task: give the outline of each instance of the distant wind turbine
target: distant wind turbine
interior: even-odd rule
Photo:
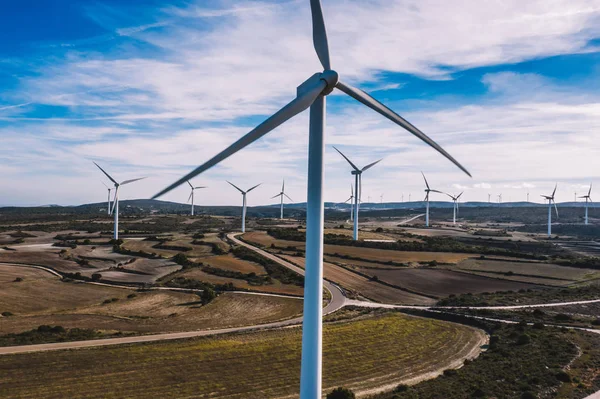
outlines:
[[[488,203],[491,203],[491,194],[488,193]]]
[[[112,188],[108,186],[103,182],[101,183],[107,188],[108,192],[108,197],[107,214],[110,215],[111,213],[111,194]]]
[[[294,201],[286,194],[285,193],[285,183],[283,180],[282,188],[280,193],[270,198],[273,199],[279,197],[281,197],[280,214],[280,219],[283,219],[284,200],[284,196],[290,200],[290,201]]]
[[[592,183],[590,183],[590,187],[587,195],[579,197],[580,198],[584,198],[585,200],[585,225],[588,225],[588,200],[591,205],[592,201],[591,196]]]
[[[350,197],[343,203],[347,203],[350,202],[351,208],[350,220],[353,221],[354,215],[354,202],[353,204],[354,197],[355,199],[352,183],[351,186],[351,193]]]
[[[501,203],[502,201],[502,194],[500,194],[496,197],[498,197],[498,203]]]
[[[448,195],[453,201],[453,224],[456,225],[456,218],[458,211],[459,206],[458,203],[459,198],[461,197],[464,192],[461,192],[459,195],[455,196],[454,196],[450,194],[445,194]]]
[[[187,182],[191,188],[191,192],[189,198],[188,196],[188,201],[189,203],[191,199],[191,216],[194,216],[194,191],[197,189],[207,188],[204,186],[194,187],[188,180]]]
[[[404,195],[402,192],[401,198],[401,202],[404,202]]]
[[[350,164],[353,169],[351,174],[355,176],[355,182],[354,186],[356,189],[355,201],[354,214],[354,219],[353,238],[355,241],[358,240],[358,213],[359,207],[362,191],[362,173],[369,169],[381,161],[383,159],[380,159],[365,166],[361,169],[354,164],[338,149],[334,146],[333,148]]]
[[[558,212],[557,207],[555,201],[555,194],[557,187],[557,183],[553,192],[550,196],[542,195],[541,196],[548,200],[548,236],[550,239],[551,235],[551,230],[552,214],[551,210],[552,208],[552,204],[554,204],[554,207],[556,212],[557,218],[558,216]]]
[[[237,189],[241,193],[243,197],[242,212],[242,223],[241,230],[242,228],[242,233],[245,233],[245,229],[246,209],[247,204],[246,201],[246,197],[247,193],[248,193],[262,184],[262,183],[256,185],[245,191],[236,186],[232,183],[228,181],[227,181],[230,185]]]
[[[144,179],[145,177],[128,180],[119,183],[115,180],[103,169],[96,163],[94,162],[95,165],[112,181],[114,185],[115,191],[112,208],[110,212],[114,214],[114,232],[113,237],[116,241],[118,238],[118,234],[119,212],[119,199],[118,194],[120,186],[132,183],[136,181]]]
[[[313,31],[313,44],[324,71],[314,74],[297,88],[296,98],[228,148],[154,196],[156,198],[172,190],[192,178],[216,165],[254,142],[306,109],[310,108],[310,118],[308,136],[308,167],[306,221],[305,276],[300,385],[300,399],[314,399],[322,396],[322,318],[323,278],[324,180],[324,161],[326,97],[336,88],[408,131],[432,147],[470,176],[469,172],[441,147],[413,125],[371,96],[363,91],[352,87],[339,80],[339,75],[331,67],[328,41],[320,0],[310,0]]]
[[[527,202],[529,202],[529,194],[530,194],[528,190],[527,195]]]
[[[441,191],[430,189],[430,187],[423,173],[424,172],[421,172],[423,176],[426,185],[426,189],[424,190],[426,194],[424,201],[426,202],[426,227],[429,227],[429,200],[430,192],[434,192],[443,194]]]

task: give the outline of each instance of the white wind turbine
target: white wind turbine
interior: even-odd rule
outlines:
[[[461,192],[459,195],[455,196],[454,196],[450,194],[445,194],[448,195],[453,201],[453,224],[456,225],[456,217],[458,213],[458,207],[459,209],[458,201],[464,192]]]
[[[351,209],[350,220],[353,221],[354,215],[354,205],[353,201],[355,197],[354,194],[354,192],[352,184],[351,185],[351,193],[350,197],[343,203],[348,203],[349,201],[351,205]]]
[[[498,203],[501,203],[502,201],[502,194],[500,194],[496,197],[498,198]]]
[[[191,216],[194,216],[194,191],[197,189],[201,189],[206,188],[206,186],[202,186],[194,187],[188,180],[187,182],[190,187],[191,189],[190,197],[189,195],[188,200],[189,203],[191,199]]]
[[[350,173],[355,176],[355,182],[354,187],[356,187],[356,193],[354,203],[355,203],[354,208],[353,238],[354,241],[358,240],[358,214],[362,191],[362,173],[369,169],[381,161],[383,159],[379,159],[379,160],[367,165],[361,169],[354,164],[339,150],[334,146],[333,148],[350,164],[353,169],[354,170]]]
[[[136,181],[144,179],[145,177],[128,180],[119,183],[115,180],[103,169],[96,163],[94,162],[95,165],[112,181],[114,185],[115,191],[112,208],[110,212],[114,214],[114,232],[113,237],[116,241],[118,238],[118,234],[119,212],[119,199],[118,194],[120,186],[132,183]]]
[[[557,218],[558,216],[558,212],[557,207],[555,201],[555,194],[557,187],[557,183],[553,192],[551,196],[540,195],[543,197],[547,200],[548,200],[548,234],[547,232],[549,239],[551,236],[551,232],[552,212],[551,214],[552,205],[553,203],[556,212]]]
[[[283,219],[284,200],[284,196],[290,200],[290,201],[294,201],[286,194],[285,193],[285,183],[283,180],[282,188],[280,193],[270,198],[273,199],[279,197],[281,197],[280,214],[280,219]]]
[[[326,108],[326,97],[336,88],[395,123],[431,146],[470,176],[467,170],[442,148],[417,128],[387,107],[366,93],[340,81],[338,73],[331,69],[328,41],[320,1],[310,0],[313,30],[313,43],[324,70],[314,74],[297,88],[296,98],[239,140],[211,159],[154,196],[155,198],[168,192],[201,173],[209,169],[259,139],[299,113],[310,108],[310,117],[308,137],[308,170],[306,228],[304,303],[302,336],[302,352],[300,386],[300,399],[313,399],[321,397],[322,351],[323,247],[324,209],[323,195],[324,183],[323,163],[324,157],[324,131]]]
[[[232,183],[228,181],[227,182],[235,188],[241,193],[243,197],[242,214],[242,225],[241,230],[242,228],[242,233],[245,233],[245,229],[246,209],[247,204],[246,201],[246,197],[247,193],[248,193],[262,184],[262,183],[252,187],[249,189],[245,191],[241,190],[240,188],[236,186]]]
[[[107,209],[107,214],[110,215],[111,213],[111,194],[112,188],[108,186],[103,182],[101,183],[106,187],[108,192]]]
[[[429,227],[429,200],[430,192],[440,193],[443,194],[441,191],[430,189],[430,187],[423,173],[424,172],[421,172],[423,176],[426,185],[426,189],[424,190],[426,194],[424,201],[426,202],[426,227]]]
[[[590,183],[590,187],[587,195],[579,197],[585,199],[585,225],[588,225],[588,200],[591,205],[592,201],[591,196],[592,183]]]

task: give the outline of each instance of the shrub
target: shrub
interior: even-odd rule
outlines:
[[[571,378],[569,374],[565,371],[562,370],[555,374],[556,379],[562,382],[567,383],[571,382]]]
[[[406,392],[408,389],[409,388],[408,385],[404,384],[400,384],[392,391],[395,393]]]
[[[98,281],[102,279],[102,275],[99,273],[96,273],[92,274],[91,278],[94,282]]]
[[[356,397],[354,393],[350,390],[346,388],[342,387],[337,387],[339,388],[336,388],[325,397],[328,399],[355,399]]]
[[[571,316],[567,314],[561,313],[558,314],[554,316],[554,317],[556,321],[567,321],[571,320]]]
[[[130,294],[126,297],[129,299],[132,299],[136,297],[137,295],[134,293]]]
[[[14,282],[22,282],[23,280],[24,279],[20,277],[16,277],[18,278],[15,278]]]
[[[518,344],[516,345],[525,345],[530,343],[531,342],[531,338],[530,336],[526,334],[523,334],[519,336],[516,343]]]
[[[381,227],[377,227],[379,228],[376,228],[375,232],[379,233],[383,232],[383,228]]]
[[[537,396],[530,392],[528,391],[526,391],[521,394],[521,399],[537,399]]]
[[[214,290],[212,288],[208,287],[204,289],[200,295],[201,301],[202,304],[205,305],[209,303],[214,299],[216,298],[216,294]]]
[[[445,369],[443,373],[444,376],[452,376],[457,374],[457,370],[453,369]]]
[[[13,313],[6,311],[4,312],[3,312],[0,314],[4,317],[8,317],[13,316]]]

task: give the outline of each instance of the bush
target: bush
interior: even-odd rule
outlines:
[[[4,312],[3,312],[0,314],[4,317],[8,317],[13,316],[13,313],[6,311]]]
[[[554,316],[554,317],[556,321],[569,321],[571,320],[571,316],[567,314],[561,313],[558,314]]]
[[[134,293],[130,294],[126,297],[129,299],[132,299],[136,297],[137,295]]]
[[[24,279],[20,277],[16,277],[18,278],[15,278],[14,282],[22,282],[23,280]]]
[[[530,336],[526,334],[523,334],[519,336],[516,343],[518,344],[516,345],[525,345],[530,343],[531,342],[531,338]]]
[[[457,370],[453,369],[445,369],[443,373],[444,376],[452,376],[457,374]]]
[[[377,227],[379,228],[376,228],[375,232],[379,233],[383,232],[383,228],[381,227]]]
[[[216,298],[216,294],[214,290],[208,287],[204,289],[200,295],[201,301],[202,304],[205,305],[209,303],[214,299]]]
[[[337,387],[339,388],[336,388],[325,397],[328,399],[355,399],[356,397],[354,393],[350,390],[346,388],[341,387]]]
[[[409,386],[405,384],[400,384],[392,391],[395,393],[406,392],[408,390]]]
[[[562,370],[555,374],[556,379],[562,382],[567,383],[571,382],[571,378],[569,374],[565,371],[562,371]]]
[[[98,281],[102,279],[102,275],[99,273],[96,273],[92,274],[91,278],[94,282]]]
[[[537,399],[537,396],[530,392],[528,391],[526,391],[521,394],[521,399]]]

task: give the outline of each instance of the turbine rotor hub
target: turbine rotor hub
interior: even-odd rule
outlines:
[[[326,82],[327,86],[322,93],[323,95],[327,95],[331,93],[335,87],[339,80],[339,76],[337,72],[333,70],[326,70],[321,74],[320,79]]]

